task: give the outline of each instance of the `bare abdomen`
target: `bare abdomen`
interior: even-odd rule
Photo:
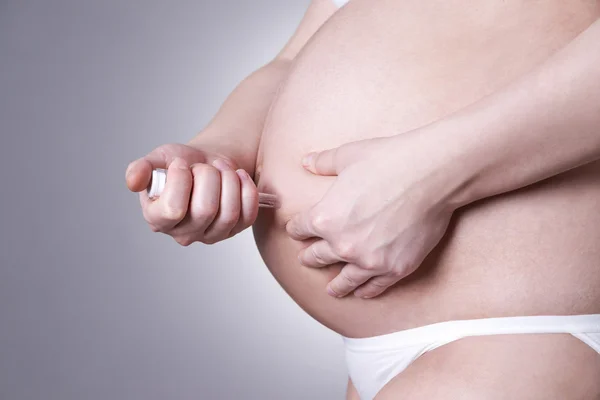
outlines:
[[[318,320],[346,336],[369,336],[445,320],[491,316],[600,312],[600,163],[592,164],[511,193],[472,204],[456,213],[444,239],[415,273],[377,299],[362,300],[351,297],[335,300],[325,294],[325,285],[339,270],[339,266],[318,270],[300,266],[296,257],[303,245],[288,238],[283,227],[290,216],[317,203],[335,178],[312,176],[300,167],[300,157],[308,151],[335,147],[354,140],[395,134],[422,126],[474,102],[536,66],[586,28],[598,17],[600,8],[596,1],[522,1],[487,2],[465,1],[353,1],[327,22],[298,58],[269,115],[261,144],[258,165],[260,190],[279,194],[283,207],[275,212],[262,209],[254,228],[257,245],[270,271],[297,303]]]

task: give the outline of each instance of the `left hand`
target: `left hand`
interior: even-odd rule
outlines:
[[[304,167],[315,175],[337,175],[336,179],[321,201],[306,211],[295,215],[286,225],[287,232],[295,240],[318,239],[299,253],[301,265],[318,268],[341,262],[346,263],[339,274],[328,284],[327,291],[331,296],[342,297],[354,291],[356,296],[366,298],[378,296],[391,286],[417,269],[424,259],[443,237],[454,209],[448,201],[450,189],[456,187],[449,178],[446,166],[434,151],[439,144],[429,142],[416,130],[396,136],[363,140],[318,153],[310,153],[303,161]]]

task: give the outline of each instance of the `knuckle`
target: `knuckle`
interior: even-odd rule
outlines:
[[[362,262],[360,266],[361,266],[361,268],[367,271],[374,271],[378,270],[378,268],[376,264],[368,262]]]
[[[169,155],[177,153],[178,147],[178,145],[174,143],[168,143],[158,147],[156,150],[162,156],[166,159]]]
[[[348,241],[344,241],[346,242],[340,242],[336,247],[336,253],[341,257],[348,260],[350,259],[354,259],[356,254],[356,249],[354,245],[350,242]]]
[[[219,177],[219,172],[216,168],[211,165],[200,163],[196,163],[191,166],[192,175],[195,180],[199,182],[202,182],[212,177]]]
[[[373,271],[378,269],[379,264],[378,264],[376,259],[372,256],[368,256],[364,258],[363,258],[360,263],[362,268],[367,270],[368,271]]]
[[[369,283],[373,288],[375,290],[371,290],[371,293],[379,293],[379,292],[387,287],[387,284],[379,280],[373,280]]]
[[[185,215],[187,210],[167,204],[165,204],[165,205],[162,212],[162,216],[166,219],[172,221],[177,221],[182,220]]]
[[[407,262],[403,263],[398,264],[390,270],[390,275],[396,278],[402,278],[408,275],[411,271],[411,264]]]
[[[228,213],[221,216],[221,222],[226,226],[230,226],[234,225],[238,222],[239,216],[239,214],[232,213]]]
[[[325,264],[325,260],[324,259],[318,250],[313,246],[312,248],[311,246],[311,253],[316,262],[320,264]]]
[[[345,284],[352,287],[357,285],[357,281],[352,277],[347,274],[341,274],[342,278]]]
[[[320,213],[315,213],[311,218],[311,223],[314,228],[318,231],[324,231],[328,228],[329,224],[329,220],[327,216],[325,214],[318,212]]]
[[[207,205],[199,207],[196,213],[197,213],[198,218],[203,220],[210,219],[214,218],[218,211],[218,207],[217,205],[209,204],[211,205]]]
[[[377,270],[381,269],[382,262],[381,264],[380,258],[374,255],[368,255],[364,257],[363,257],[361,261],[361,265],[363,269],[371,271]]]
[[[160,157],[164,162],[167,162],[172,154],[176,154],[176,150],[174,144],[164,144],[154,149],[153,153],[154,153]]]
[[[288,233],[290,235],[294,237],[299,237],[300,235],[300,228],[297,222],[295,221],[293,221],[286,224],[286,230]]]
[[[209,166],[205,164],[199,163],[195,163],[190,166],[192,172],[194,176],[205,174],[209,170]]]
[[[175,238],[176,242],[181,245],[181,246],[186,247],[190,246],[194,241],[194,240],[188,237],[177,237],[179,238]]]

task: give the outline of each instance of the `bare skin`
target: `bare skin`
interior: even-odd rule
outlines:
[[[436,122],[408,132],[356,141],[328,150],[310,153],[301,163],[313,174],[337,177],[321,201],[291,219],[286,228],[291,237],[298,240],[321,238],[299,254],[303,265],[317,268],[340,262],[348,263],[327,288],[331,295],[341,297],[350,293],[363,298],[375,297],[417,269],[425,257],[439,242],[454,211],[479,200],[517,190],[589,163],[600,161],[600,24],[600,18],[573,40],[535,68],[488,96]]]
[[[284,206],[279,211],[261,211],[254,227],[258,247],[272,273],[291,296],[317,320],[346,336],[367,337],[447,320],[522,315],[584,314],[600,312],[600,271],[597,267],[600,219],[597,210],[600,193],[600,163],[593,163],[523,189],[489,198],[464,207],[454,214],[445,237],[414,274],[408,277],[379,297],[365,301],[351,296],[340,299],[329,298],[324,289],[342,266],[313,269],[301,266],[295,258],[299,251],[310,244],[294,242],[283,232],[286,222],[294,215],[319,201],[335,178],[311,175],[298,164],[304,154],[391,132],[408,131],[433,122],[482,98],[538,65],[594,22],[600,11],[597,2],[533,2],[511,1],[472,8],[460,6],[465,2],[425,2],[354,1],[329,20],[300,54],[289,78],[276,99],[263,134],[257,167],[259,190],[278,193]],[[534,344],[526,338],[516,338],[499,345],[483,340],[466,341],[461,350],[481,357],[511,351],[514,341],[525,340],[541,353],[560,348],[553,359],[563,367],[574,367],[580,375],[600,376],[597,353],[575,341],[553,336]],[[508,368],[522,368],[523,372],[537,370],[524,351],[493,364],[474,359],[472,369],[476,374],[498,374],[497,385],[509,385],[515,378],[501,372]],[[531,393],[542,393],[541,380],[524,373],[519,386],[523,390],[513,398],[532,398]],[[392,380],[386,396],[415,389],[419,382],[400,378],[400,384]],[[497,387],[483,385],[471,388],[473,398],[487,398]],[[451,366],[461,359],[458,352],[441,352],[437,361]],[[578,351],[590,353],[585,363],[571,364],[571,355]],[[576,378],[556,393],[556,397],[570,393],[580,384]],[[561,367],[543,372],[548,379],[558,377]]]
[[[346,397],[347,400],[360,400],[359,394],[349,378],[348,382]]]
[[[596,266],[600,220],[596,211],[600,190],[597,162],[514,192],[489,198],[463,208],[454,215],[446,236],[415,274],[400,282],[391,292],[370,301],[352,298],[332,299],[322,290],[337,269],[310,269],[300,266],[294,257],[303,246],[282,233],[289,217],[320,199],[335,177],[313,176],[297,163],[307,151],[331,147],[377,134],[415,128],[469,104],[534,67],[590,25],[599,14],[596,2],[573,3],[565,11],[563,2],[543,3],[504,2],[500,9],[488,10],[488,20],[477,20],[476,26],[466,26],[464,14],[448,18],[449,10],[424,6],[422,2],[378,2],[378,8],[359,0],[349,4],[326,23],[300,55],[273,106],[261,142],[257,168],[259,190],[279,194],[283,207],[275,212],[262,210],[254,227],[259,248],[272,272],[290,294],[314,317],[346,336],[370,336],[450,319],[494,316],[589,313],[598,312],[600,272]],[[413,26],[420,16],[431,23],[431,39],[415,48],[403,26]],[[498,21],[510,21],[510,28],[498,27]],[[430,32],[417,23],[419,35]],[[458,50],[466,62],[455,61]],[[467,38],[478,38],[469,48]],[[523,42],[523,36],[540,39]],[[451,48],[451,43],[461,43],[458,49]],[[447,5],[457,14],[459,7]],[[452,33],[450,44],[443,42]],[[374,34],[362,35],[365,30]]]
[[[349,142],[414,129],[435,121],[474,102],[529,71],[588,27],[600,14],[597,1],[497,2],[355,0],[337,13],[328,1],[314,1],[301,28],[274,62],[265,67],[237,89],[205,131],[189,143],[195,153],[170,146],[133,163],[128,170],[128,187],[141,193],[144,215],[153,229],[171,235],[182,244],[222,240],[253,223],[258,248],[271,272],[295,301],[317,320],[347,337],[367,337],[447,320],[520,315],[577,314],[600,313],[600,272],[596,262],[600,258],[599,163],[593,163],[520,190],[475,202],[455,212],[443,239],[416,272],[375,299],[331,298],[324,289],[341,270],[341,265],[318,269],[303,267],[296,258],[300,250],[310,244],[292,240],[284,229],[291,216],[317,203],[336,178],[311,175],[299,163],[305,153],[336,147]],[[599,355],[575,340],[561,335],[546,335],[543,340],[515,336],[508,339],[465,339],[426,355],[385,387],[379,398],[397,398],[410,391],[429,399],[455,398],[467,392],[471,398],[488,398],[519,379],[509,398],[545,398],[547,380],[565,383],[555,387],[557,398],[567,398],[585,383],[590,400],[598,392],[589,377],[600,377]],[[166,196],[152,206],[142,196],[151,168],[171,165],[175,156],[181,158],[170,168]],[[259,190],[279,194],[283,206],[278,211],[256,211],[255,189],[235,168],[241,168],[253,175]],[[437,394],[422,391],[438,372],[444,379],[436,384]],[[552,367],[534,362],[533,354],[543,354]],[[221,192],[220,205],[214,200],[199,193]],[[225,184],[230,188],[237,177],[241,190],[222,190]],[[220,157],[233,165],[232,171],[214,160]],[[462,366],[471,379],[455,373]],[[561,380],[566,368],[573,378]],[[181,162],[191,167],[187,173]]]

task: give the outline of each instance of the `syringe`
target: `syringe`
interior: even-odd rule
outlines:
[[[152,199],[158,198],[164,189],[166,183],[167,173],[167,169],[156,169],[152,171],[152,177],[147,189],[148,196]],[[278,208],[279,204],[276,195],[265,193],[259,193],[259,207],[266,208]]]

